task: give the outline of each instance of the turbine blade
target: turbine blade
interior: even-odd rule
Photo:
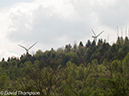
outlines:
[[[23,46],[18,44],[19,46],[23,48],[27,51],[27,50],[28,49]]]
[[[95,31],[94,33],[93,29],[91,29],[94,35],[96,36]]]
[[[36,43],[39,43],[37,42],[35,43],[30,47],[29,46],[28,50],[32,48]]]
[[[99,34],[98,33],[97,37],[104,32],[104,30]]]

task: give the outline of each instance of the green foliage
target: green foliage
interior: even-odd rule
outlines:
[[[67,53],[65,53],[64,60],[66,64],[69,60],[70,61],[74,63],[77,64],[78,64],[79,58],[77,54],[77,53],[70,51]]]
[[[39,50],[33,56],[29,54],[23,55],[19,59],[15,57],[9,57],[7,61],[3,58],[1,62],[0,63],[0,86],[1,91],[7,90],[12,91],[17,91],[19,90],[27,92],[37,91],[40,92],[40,96],[128,96],[129,94],[129,87],[128,89],[129,83],[129,40],[127,37],[124,39],[119,37],[117,41],[117,42],[112,45],[110,45],[101,39],[101,41],[100,39],[96,45],[95,41],[91,42],[92,41],[88,40],[85,47],[81,41],[78,46],[76,43],[73,47],[70,44],[66,45],[64,49],[59,47],[56,51],[52,48],[50,51],[46,50],[45,52]]]
[[[0,82],[1,90],[3,90],[5,86],[4,86],[7,81],[7,74],[6,73],[2,73],[0,77]]]

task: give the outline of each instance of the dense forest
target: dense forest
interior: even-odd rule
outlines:
[[[38,50],[34,55],[27,54],[23,55],[22,54],[20,58],[12,57],[8,57],[7,61],[3,58],[1,62],[0,63],[0,91],[1,89],[0,95],[5,95],[5,93],[10,96],[23,95],[30,96],[29,93],[35,92],[39,92],[41,93],[37,95],[44,96],[129,96],[129,45],[129,41],[128,37],[122,38],[123,37],[118,37],[117,41],[115,43],[111,45],[107,42],[102,40],[103,39],[99,39],[97,45],[95,41],[90,42],[92,41],[88,40],[85,45],[81,42],[78,44],[74,44],[73,46],[69,45],[71,44],[65,45],[65,48],[59,48],[56,50],[52,49],[48,51],[47,49],[44,53],[42,50]],[[19,91],[20,91],[24,92],[22,94],[18,93],[16,94],[14,93]],[[34,94],[32,95],[36,95],[38,94]]]

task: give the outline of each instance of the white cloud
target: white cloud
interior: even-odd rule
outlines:
[[[129,21],[128,6],[129,1],[125,0],[126,1],[118,0],[89,0],[91,1],[85,0],[34,0],[36,1],[29,0],[32,2],[22,2],[16,3],[8,7],[4,8],[0,10],[0,33],[2,34],[0,37],[1,48],[0,57],[5,57],[13,55],[19,56],[23,51],[24,54],[24,50],[20,48],[17,44],[21,44],[26,46],[29,45],[33,44],[36,40],[40,42],[31,50],[38,50],[38,48],[41,48],[42,50],[46,50],[51,48],[52,47],[56,48],[61,47],[68,43],[73,43],[74,41],[79,42],[80,40],[84,42],[85,45],[88,39],[92,40],[91,37],[93,35],[90,29],[91,28],[95,29],[96,34],[103,30],[105,30],[105,32],[99,37],[107,40],[107,36],[110,35],[110,41],[116,41],[116,36],[114,39],[114,35],[116,35],[115,27],[118,26],[123,28],[123,27],[128,25]]]

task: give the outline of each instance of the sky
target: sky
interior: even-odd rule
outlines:
[[[99,39],[105,39],[107,42],[112,43],[116,41],[117,40],[117,36],[121,36],[125,37],[126,35],[129,36],[128,34],[129,24],[129,11],[128,13],[129,5],[129,0],[0,0],[0,55],[0,59],[4,58],[6,59],[13,56],[15,57],[19,57],[23,54],[26,53],[24,49],[18,46],[18,44],[22,45],[28,48],[33,44],[38,41],[38,43],[28,51],[30,52],[28,53],[32,54],[36,53],[39,49],[43,51],[49,50],[52,48],[56,50],[56,49],[65,47],[66,44],[69,44],[74,45],[75,41],[78,45],[81,40],[85,46],[88,40],[93,41],[92,35],[93,36],[94,35],[91,30],[91,27],[95,32],[97,34],[104,30],[104,34],[103,32],[98,38]],[[116,30],[118,25],[118,31]]]

